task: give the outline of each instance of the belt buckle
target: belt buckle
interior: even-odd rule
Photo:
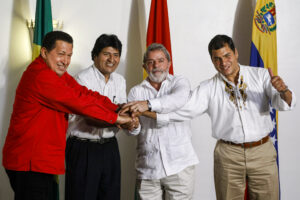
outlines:
[[[98,143],[100,144],[104,144],[105,142],[105,138],[100,138]]]

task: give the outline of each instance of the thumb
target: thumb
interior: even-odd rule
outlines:
[[[271,78],[274,76],[271,68],[268,68],[268,72],[269,72]]]

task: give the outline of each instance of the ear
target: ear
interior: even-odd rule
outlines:
[[[172,61],[169,61],[168,63],[168,67],[169,69],[172,63]]]
[[[238,56],[239,56],[237,48],[235,48],[235,55],[238,60]]]
[[[46,59],[47,55],[46,56],[47,52],[47,49],[44,47],[42,47],[40,51],[40,53],[43,59]]]
[[[143,64],[143,68],[147,71],[147,67],[146,64]]]

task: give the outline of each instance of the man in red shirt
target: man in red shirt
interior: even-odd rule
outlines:
[[[119,116],[116,113],[118,106],[112,103],[108,98],[90,90],[85,87],[78,84],[66,71],[70,63],[73,49],[73,40],[71,36],[66,33],[59,31],[54,31],[47,34],[44,39],[40,53],[40,56],[31,63],[23,74],[16,91],[15,100],[9,128],[5,143],[3,150],[3,165],[9,177],[11,185],[15,193],[15,199],[45,200],[51,199],[53,194],[52,182],[55,174],[64,174],[65,170],[64,160],[65,158],[66,132],[68,123],[67,118],[68,113],[83,115],[107,122],[106,123],[120,125],[125,123],[129,123],[133,120],[128,116]]]

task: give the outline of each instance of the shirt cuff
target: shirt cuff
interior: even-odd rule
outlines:
[[[137,128],[132,130],[133,131],[128,131],[128,135],[138,135],[140,133],[141,129],[141,125],[139,123],[139,126]]]
[[[157,113],[157,125],[159,128],[165,126],[169,124],[169,115],[167,114],[161,114]]]
[[[293,91],[290,89],[289,89],[292,94],[292,99],[290,107],[280,96],[280,95],[279,91],[278,94],[281,100],[280,103],[281,104],[280,107],[284,108],[282,109],[286,111],[291,110],[296,106],[296,98]]]
[[[162,109],[161,103],[159,99],[153,99],[148,101],[150,102],[152,108],[151,111],[160,113]]]

